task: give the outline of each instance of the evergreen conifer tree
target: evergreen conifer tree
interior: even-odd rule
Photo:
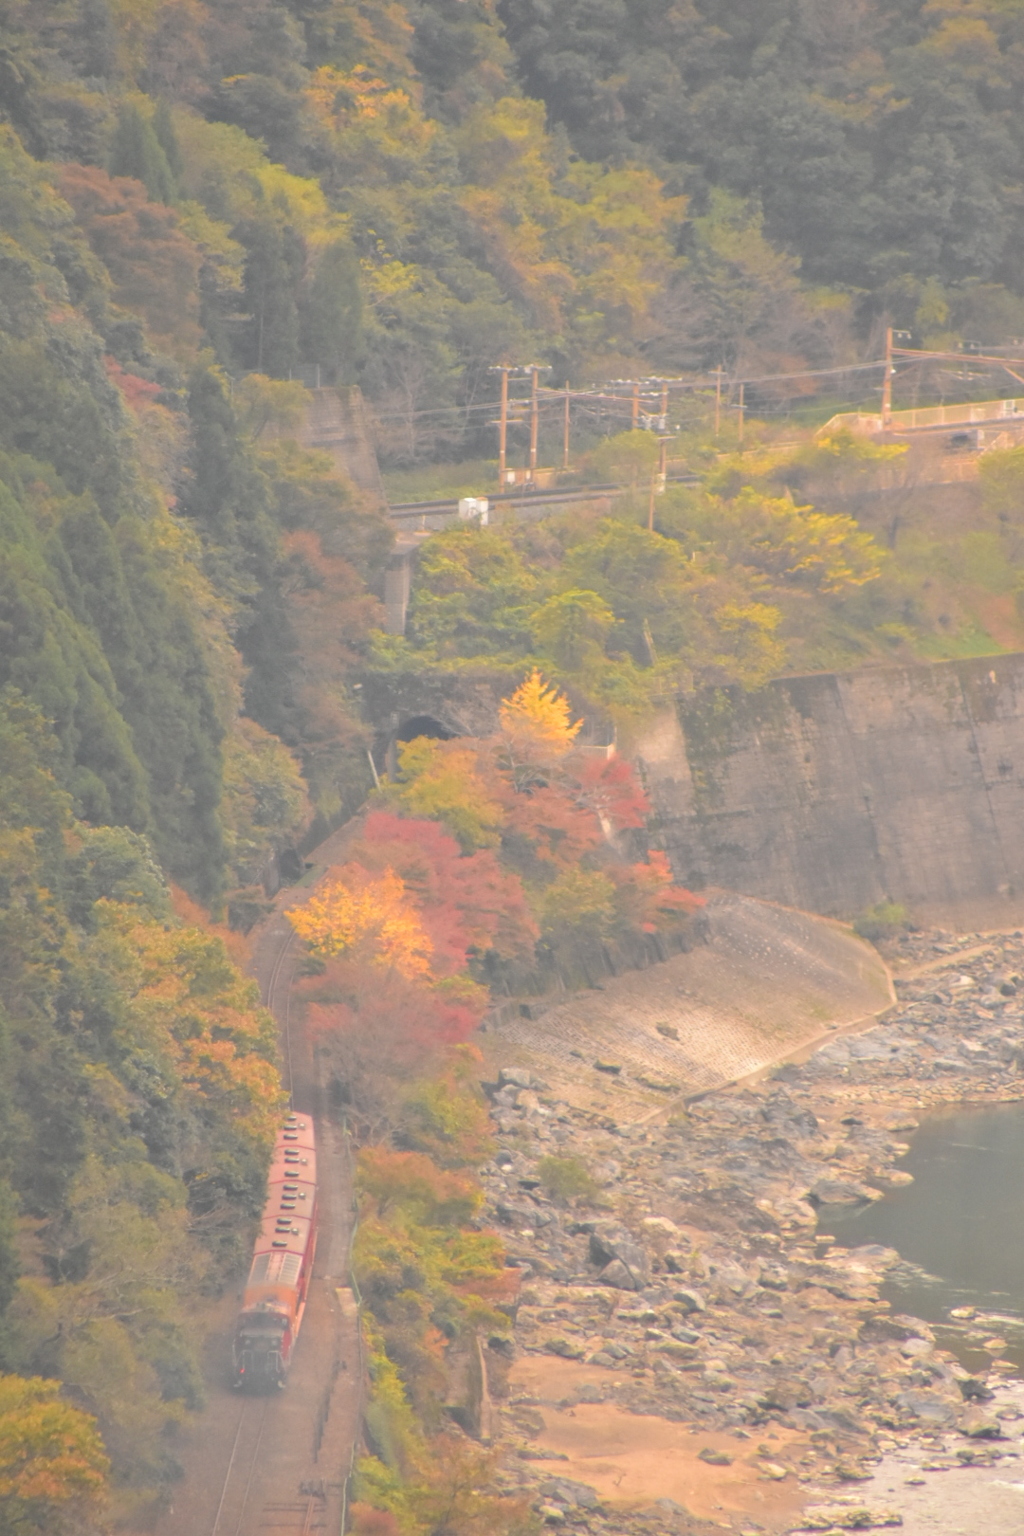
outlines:
[[[321,365],[326,383],[353,382],[362,353],[362,308],[358,260],[349,240],[336,240],[323,252],[307,291],[301,318],[301,339],[303,360]]]
[[[170,108],[166,100],[161,99],[157,104],[152,121],[152,129],[159,145],[163,152],[175,185],[180,179],[184,170],[184,160]]]
[[[109,158],[109,170],[112,175],[131,177],[143,183],[152,201],[166,204],[173,201],[175,194],[175,178],[164,149],[153,126],[134,105],[129,103],[124,105],[120,111]]]

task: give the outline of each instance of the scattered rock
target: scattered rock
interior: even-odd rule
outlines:
[[[880,1192],[860,1183],[826,1177],[816,1181],[809,1191],[807,1197],[814,1205],[853,1205],[866,1204],[882,1198]]]
[[[960,1432],[971,1439],[998,1439],[1003,1438],[1002,1424],[995,1414],[973,1405],[962,1412],[958,1424]]]
[[[865,1343],[876,1343],[894,1341],[901,1342],[913,1339],[925,1340],[931,1344],[935,1343],[935,1336],[928,1324],[907,1314],[899,1314],[895,1316],[881,1316],[870,1318],[862,1325],[859,1335],[861,1341]]]
[[[601,1283],[624,1291],[639,1291],[642,1287],[643,1281],[620,1259],[614,1259],[603,1269],[598,1277]]]
[[[567,1479],[555,1477],[542,1484],[540,1492],[545,1497],[576,1507],[587,1509],[595,1509],[601,1504],[600,1496],[592,1486]]]
[[[949,1400],[933,1392],[925,1390],[910,1390],[897,1394],[895,1404],[906,1413],[928,1424],[945,1426],[953,1423],[956,1417],[956,1405]]]
[[[902,1514],[894,1510],[860,1505],[850,1506],[825,1506],[807,1509],[799,1524],[790,1528],[792,1533],[812,1531],[816,1532],[838,1530],[861,1530],[903,1526]]]
[[[834,1474],[839,1481],[847,1482],[870,1481],[873,1474],[871,1470],[865,1468],[862,1464],[846,1460],[840,1460],[835,1465],[833,1469]]]
[[[699,1312],[705,1312],[707,1304],[703,1293],[698,1290],[690,1288],[683,1288],[672,1292],[672,1299],[685,1308],[688,1314]]]
[[[710,1465],[721,1466],[731,1466],[734,1459],[725,1452],[708,1447],[704,1447],[698,1453],[697,1459]]]
[[[621,1064],[599,1059],[593,1063],[596,1070],[606,1074],[618,1076],[622,1072],[622,1068]]]
[[[1011,1451],[997,1436],[1012,1432],[983,1375],[971,1376],[935,1343],[934,1331],[918,1318],[887,1313],[878,1287],[920,1277],[894,1250],[870,1244],[851,1249],[815,1231],[830,1204],[858,1207],[905,1180],[897,1164],[907,1150],[896,1134],[915,1130],[921,1111],[968,1096],[991,1103],[1024,1096],[1024,1012],[1018,992],[987,1011],[1004,975],[979,961],[977,985],[950,989],[959,944],[926,932],[899,941],[915,964],[940,959],[924,980],[899,981],[901,1001],[878,1027],[853,1040],[837,1039],[805,1063],[752,1086],[708,1094],[688,1106],[685,1122],[656,1123],[611,1078],[644,1086],[630,1064],[601,1061],[622,1107],[615,1112],[558,1101],[525,1069],[511,1068],[491,1092],[501,1146],[483,1173],[489,1204],[480,1220],[506,1228],[510,1270],[522,1276],[522,1290],[510,1309],[520,1350],[588,1363],[592,1380],[578,1384],[575,1364],[546,1368],[564,1382],[563,1411],[585,1401],[690,1423],[705,1433],[768,1434],[755,1465],[801,1481],[823,1479],[839,1488],[834,1501],[819,1500],[801,1530],[838,1532],[898,1523],[884,1507],[840,1496],[841,1486],[866,1481],[877,1452],[909,1441],[909,1456],[939,1470],[988,1464]],[[495,1398],[512,1436],[509,1491],[526,1498],[544,1522],[577,1528],[585,1521],[595,1536],[641,1536],[640,1513],[609,1520],[547,1488],[555,1468],[513,1448],[544,1426],[528,1427],[526,1402]],[[542,1197],[536,1169],[539,1158],[575,1156],[591,1173],[601,1193],[568,1209]],[[973,1325],[995,1351],[1000,1319],[955,1308],[952,1322]],[[1024,936],[1001,943],[1006,974],[1024,975]],[[786,1468],[787,1448],[774,1442],[773,1423],[800,1435],[799,1465]],[[581,1039],[580,1065],[593,1058]],[[992,1382],[1009,1362],[991,1364]]]
[[[524,1068],[512,1066],[502,1068],[498,1075],[498,1080],[501,1087],[510,1086],[527,1089],[533,1085],[533,1077],[529,1070]]]
[[[563,1338],[551,1338],[546,1340],[543,1346],[544,1352],[568,1359],[575,1360],[583,1358],[585,1351],[582,1347]]]

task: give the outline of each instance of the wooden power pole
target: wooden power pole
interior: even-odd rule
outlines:
[[[568,470],[570,461],[570,392],[567,385],[565,392],[564,400],[563,435],[563,470]]]
[[[539,370],[537,366],[531,366],[530,435],[529,464],[531,481],[533,479],[537,464],[538,432],[539,418],[538,395],[538,382]]]
[[[501,379],[499,434],[499,485],[501,490],[505,490],[506,476],[508,410],[508,389],[509,369],[506,365],[499,368]]]
[[[886,330],[885,360],[881,407],[881,422],[884,430],[891,424],[892,408],[892,387],[893,367],[892,362],[893,340],[893,329],[890,325]]]

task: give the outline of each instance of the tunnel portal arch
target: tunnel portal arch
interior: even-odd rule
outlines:
[[[446,726],[435,717],[427,714],[410,716],[398,726],[394,734],[395,743],[405,743],[421,737],[442,741],[453,739],[457,733]]]

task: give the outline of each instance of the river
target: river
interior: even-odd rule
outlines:
[[[915,1183],[895,1189],[872,1206],[851,1211],[832,1207],[822,1212],[822,1224],[846,1247],[876,1242],[897,1249],[907,1264],[882,1290],[896,1312],[909,1312],[935,1325],[940,1344],[954,1351],[968,1368],[977,1369],[997,1355],[1024,1369],[1024,1104],[990,1109],[963,1109],[931,1115],[912,1136],[911,1149],[902,1164]],[[950,1319],[952,1310],[976,1307],[976,1318]],[[993,1337],[1006,1340],[1006,1349],[982,1346]]]

